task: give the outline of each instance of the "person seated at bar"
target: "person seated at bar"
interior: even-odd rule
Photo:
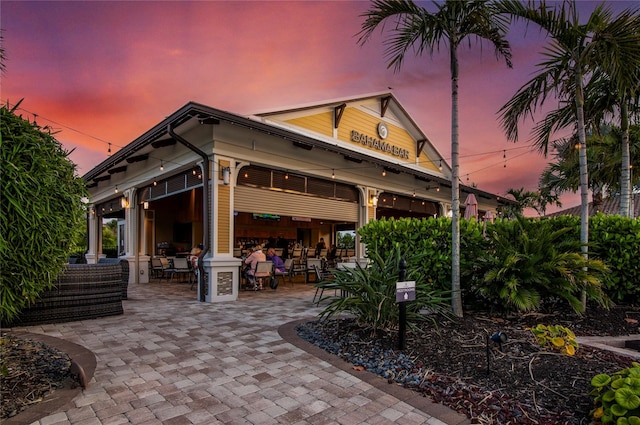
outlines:
[[[317,258],[321,257],[320,256],[321,251],[324,249],[326,249],[326,245],[323,237],[321,237],[316,247],[314,256]]]
[[[335,244],[332,244],[329,249],[327,253],[327,259],[328,263],[332,265],[336,262],[337,256],[337,248]]]
[[[285,271],[285,267],[282,258],[277,255],[274,248],[269,248],[267,251],[266,259],[273,262],[275,272],[280,273],[284,273]]]

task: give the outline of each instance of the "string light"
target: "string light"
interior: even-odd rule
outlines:
[[[155,179],[153,182],[153,186],[157,186],[157,182]]]
[[[160,170],[162,171],[164,170],[163,161],[162,159],[161,161]]]
[[[69,126],[51,119],[41,116],[22,107],[17,108],[33,115],[34,117],[34,123],[37,116],[38,117],[42,118],[52,123],[63,127],[70,130],[87,136],[100,142],[108,145],[108,153],[111,154],[111,146],[113,143],[73,128]],[[500,151],[490,151],[488,152],[483,152],[476,154],[459,156],[459,158],[464,158],[483,155],[499,152]],[[508,150],[519,149],[529,149],[530,152],[532,147],[528,146],[521,146],[512,148]],[[506,168],[506,149],[503,149],[503,167]],[[443,164],[444,159],[439,159],[439,169],[442,170]],[[577,143],[575,148],[579,149],[581,144]],[[386,172],[383,171],[383,176],[386,176]],[[487,169],[492,167],[486,167],[481,170]],[[475,173],[482,170],[472,172]],[[525,154],[529,152],[523,153]]]
[[[504,160],[503,168],[506,168],[506,150],[503,150],[503,162]]]
[[[118,193],[118,188],[116,184],[114,192],[117,193]]]
[[[383,177],[387,176],[386,175],[386,170],[383,169],[382,174]]]
[[[331,178],[334,179],[335,179],[335,173],[334,169],[332,169],[332,173]]]

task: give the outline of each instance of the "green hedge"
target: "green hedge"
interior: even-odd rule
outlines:
[[[9,322],[23,309],[35,301],[41,292],[53,285],[75,247],[74,240],[83,227],[85,211],[82,198],[87,195],[83,180],[76,173],[76,166],[69,158],[69,154],[47,129],[23,119],[15,114],[15,108],[0,107],[0,197],[2,201],[2,213],[0,217],[0,320]]]
[[[411,219],[402,219],[384,219],[372,221],[358,231],[368,251],[383,253],[398,249],[402,252],[413,252],[419,260],[407,258],[408,262],[419,261],[425,273],[438,288],[446,290],[451,288],[451,220],[447,218]],[[640,263],[637,259],[640,255],[640,220],[599,214],[590,219],[590,259],[599,259],[610,269],[601,282],[605,293],[613,302],[621,304],[637,304],[640,299]],[[483,230],[488,234],[498,227],[512,224],[502,220],[485,224],[461,219],[460,225],[461,247],[461,267],[463,296],[482,281],[483,276],[474,276],[474,265],[477,259],[484,256],[490,248],[483,234]],[[536,228],[556,231],[567,228],[565,237],[579,241],[580,217],[563,216],[543,219],[528,219],[531,223],[527,226],[529,234],[536,234]]]
[[[384,257],[384,252],[391,252],[398,248],[402,251],[416,254],[405,259],[410,266],[415,261],[419,261],[430,282],[434,283],[437,288],[447,290],[451,289],[451,222],[450,218],[404,219],[384,219],[372,221],[358,230],[362,242],[367,246],[367,250],[373,250],[379,253]],[[461,244],[461,269],[473,262],[483,247],[482,224],[471,221],[461,220],[460,224]]]

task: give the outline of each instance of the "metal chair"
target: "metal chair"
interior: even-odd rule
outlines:
[[[151,266],[152,276],[155,278],[159,278],[163,274],[164,270],[162,263],[160,259],[160,258],[155,257],[151,259]]]
[[[167,270],[170,274],[170,281],[172,282],[175,275],[182,276],[188,276],[191,271],[190,267],[189,267],[187,259],[183,257],[176,257],[173,261],[173,267]]]
[[[316,290],[313,298],[312,303],[318,305],[322,299],[325,289],[334,290],[334,297],[337,296],[337,291],[340,290],[340,296],[344,298],[344,293],[338,286],[338,284],[329,282],[333,277],[333,274],[330,272],[322,272],[318,266],[314,265],[313,267],[316,278]]]
[[[248,276],[253,279],[253,290],[257,290],[261,287],[264,288],[264,284],[268,284],[273,276],[273,261],[260,261],[256,263],[256,267],[252,274]]]
[[[306,262],[306,266],[305,283],[309,283],[309,276],[310,274],[314,274],[314,268],[317,266],[318,270],[322,270],[322,259],[318,258],[308,258]]]
[[[293,274],[294,270],[293,266],[294,262],[293,259],[289,258],[284,260],[284,268],[285,268],[284,272],[280,272],[276,270],[274,270],[274,276],[279,276],[284,277],[288,276],[291,284],[293,287]]]

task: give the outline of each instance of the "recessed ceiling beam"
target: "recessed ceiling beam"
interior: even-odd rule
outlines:
[[[301,142],[295,141],[292,142],[294,146],[299,147],[306,150],[311,150],[313,149],[313,145],[307,144]]]
[[[118,173],[125,172],[127,168],[127,166],[119,166],[121,167],[116,167],[108,170],[109,175],[110,174],[114,174]]]
[[[111,179],[111,175],[107,175],[103,176],[96,177],[92,180],[97,183],[103,181],[109,180]]]
[[[133,156],[129,157],[126,159],[127,163],[131,163],[140,162],[148,159],[149,155],[147,154],[141,154],[143,155]]]
[[[160,140],[157,140],[151,143],[152,148],[159,148],[164,147],[171,146],[176,144],[176,141],[173,139],[164,139]]]

